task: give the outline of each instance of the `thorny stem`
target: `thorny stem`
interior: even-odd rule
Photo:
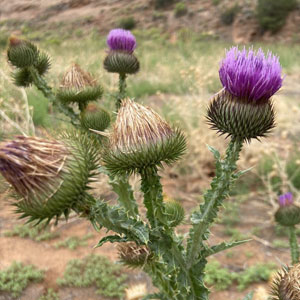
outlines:
[[[292,263],[293,265],[298,263],[299,261],[299,247],[297,237],[295,230],[295,226],[289,226],[289,240],[291,252]]]
[[[40,90],[43,94],[53,105],[57,107],[60,112],[63,113],[69,117],[70,117],[72,125],[77,126],[79,116],[74,112],[72,108],[64,106],[64,105],[57,101],[57,100],[52,90],[47,84],[45,80],[41,77],[36,69],[32,66],[28,68],[31,75],[33,79],[33,81],[38,90]]]
[[[217,168],[215,177],[212,182],[211,189],[207,191],[204,197],[205,198],[204,211],[201,211],[201,218],[198,223],[194,225],[194,232],[191,246],[188,252],[187,263],[190,269],[194,264],[196,259],[199,255],[200,250],[204,236],[207,232],[215,217],[219,207],[221,206],[229,191],[230,184],[232,175],[236,169],[236,163],[239,157],[239,154],[242,148],[243,141],[238,139],[232,139],[228,146],[225,159],[219,163],[221,163],[220,168]]]

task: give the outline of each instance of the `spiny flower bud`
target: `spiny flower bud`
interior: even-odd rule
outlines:
[[[110,124],[110,116],[108,112],[95,103],[89,103],[87,107],[85,109],[81,114],[81,123],[82,127],[88,130],[91,129],[99,131],[104,131]]]
[[[38,55],[38,51],[35,45],[25,40],[20,39],[16,37],[12,36],[9,40],[9,46],[7,52],[8,59],[14,67],[23,68],[28,67],[32,65],[37,61]]]
[[[176,201],[168,197],[164,197],[165,209],[166,218],[167,218],[169,226],[174,227],[179,226],[177,225],[181,224],[184,219],[185,215],[184,208]]]
[[[96,84],[96,82],[90,74],[81,69],[79,65],[73,64],[70,68],[64,75],[62,79],[60,88],[56,95],[58,99],[65,104],[76,103],[85,106],[90,101],[94,101],[102,97],[102,88]]]
[[[186,143],[184,135],[178,130],[174,130],[155,112],[151,109],[143,106],[134,102],[129,99],[124,99],[121,104],[114,126],[109,138],[110,142],[109,149],[103,153],[103,161],[107,169],[113,173],[126,173],[139,172],[150,167],[156,166],[160,166],[162,162],[169,164],[179,159],[183,154],[186,148]]]
[[[14,140],[0,143],[0,171],[4,178],[11,184],[15,191],[18,199],[14,204],[17,208],[17,212],[21,213],[21,217],[29,217],[29,221],[41,221],[45,219],[49,220],[62,214],[68,215],[71,208],[75,209],[78,202],[83,201],[88,184],[93,176],[97,167],[98,157],[95,149],[97,148],[87,136],[76,133],[63,134],[60,141],[39,138],[18,136]]]
[[[122,29],[112,29],[108,35],[107,40],[107,44],[110,50],[107,56],[104,61],[104,68],[109,72],[123,74],[133,74],[139,71],[139,62],[133,54],[133,52],[136,47],[136,39],[130,31]]]
[[[274,278],[271,285],[271,296],[270,300],[300,300],[300,264],[297,264],[290,268],[286,267],[284,268],[277,273]]]
[[[145,245],[138,245],[134,242],[128,242],[126,243],[120,243],[118,246],[118,252],[120,261],[129,267],[134,268],[142,267],[149,262],[150,262],[153,257],[149,248]]]
[[[279,204],[280,206],[275,214],[275,220],[280,224],[284,226],[292,226],[296,225],[300,223],[300,207],[294,204],[293,201],[292,194],[290,193],[285,193],[287,194],[280,195],[279,198]]]
[[[230,135],[236,138],[247,140],[266,136],[275,125],[274,119],[275,119],[271,96],[279,90],[282,84],[281,67],[278,58],[269,52],[266,57],[260,48],[256,53],[251,47],[248,51],[244,48],[241,52],[236,46],[228,51],[224,60],[222,61],[219,73],[224,89],[214,96],[209,106],[207,118],[212,127],[222,134]]]

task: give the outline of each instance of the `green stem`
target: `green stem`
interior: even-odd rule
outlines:
[[[144,194],[144,204],[147,209],[147,213],[146,216],[149,221],[152,228],[156,228],[159,226],[163,226],[164,222],[164,206],[163,201],[162,186],[160,182],[160,177],[157,171],[157,167],[147,168],[149,169],[144,170],[140,173],[141,177],[141,189]]]
[[[289,240],[291,253],[292,263],[293,265],[298,263],[299,261],[299,247],[296,233],[295,228],[295,226],[289,226]]]
[[[129,214],[129,215],[134,216],[134,217],[138,215],[138,207],[135,199],[134,198],[133,191],[131,185],[129,184],[128,177],[127,175],[123,175],[121,176],[110,176],[110,180],[109,182],[113,189],[115,193],[119,196],[118,200]]]
[[[74,112],[72,108],[68,107],[65,106],[58,101],[57,100],[51,88],[49,87],[44,79],[33,66],[28,68],[34,84],[53,105],[57,107],[60,112],[65,114],[66,115],[71,118],[71,123],[75,126],[77,126],[79,116]]]
[[[117,97],[116,106],[117,111],[118,111],[121,105],[121,101],[125,98],[126,94],[126,74],[124,73],[120,73],[119,76],[119,93]]]
[[[198,213],[198,218],[194,223],[192,233],[190,236],[190,246],[188,250],[187,263],[189,268],[193,266],[196,260],[199,255],[203,240],[207,238],[207,233],[210,226],[216,217],[219,208],[228,195],[233,174],[236,169],[236,163],[239,157],[239,154],[242,148],[243,142],[242,140],[232,139],[228,146],[225,159],[222,161],[217,161],[216,175],[211,184],[211,189],[206,192],[204,196],[205,202],[201,207]]]

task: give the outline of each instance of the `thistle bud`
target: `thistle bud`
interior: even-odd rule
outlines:
[[[90,74],[81,69],[79,65],[73,64],[69,70],[65,73],[62,79],[60,88],[57,93],[57,97],[63,104],[78,103],[80,106],[85,107],[89,101],[94,101],[101,98],[103,92],[101,87],[95,83],[96,82]]]
[[[120,173],[124,173],[141,172],[145,169],[161,165],[162,162],[169,164],[179,159],[185,151],[186,147],[186,143],[184,135],[178,130],[173,130],[166,121],[165,121],[155,112],[151,109],[136,103],[128,99],[124,99],[118,112],[114,126],[109,138],[110,144],[103,154],[103,162],[108,170],[115,174]]]
[[[222,61],[221,66],[219,71],[220,79],[223,85],[223,90],[216,94],[209,105],[207,118],[212,128],[223,134],[229,135],[239,139],[248,140],[266,136],[275,125],[275,116],[272,101],[269,99],[279,90],[282,85],[281,68],[278,58],[269,52],[266,57],[261,49],[256,52],[252,49],[246,50],[245,48],[241,51],[235,46],[227,52],[226,58]]]
[[[287,194],[280,195],[279,198],[279,204],[280,206],[275,214],[275,220],[280,224],[284,226],[292,226],[296,225],[300,223],[300,207],[294,204],[293,202],[293,198],[291,193],[285,193]]]
[[[104,68],[109,72],[117,73],[122,74],[133,74],[139,71],[139,62],[135,56],[134,56],[133,52],[136,47],[136,40],[134,36],[130,31],[122,29],[114,29],[110,31],[110,32],[107,38],[107,44],[110,50],[107,56],[104,61]]]
[[[38,51],[35,45],[25,40],[20,39],[16,37],[11,37],[9,40],[9,46],[7,52],[8,59],[12,65],[19,68],[23,68],[28,67],[32,65],[37,61],[38,57]]]
[[[297,264],[292,267],[284,267],[282,270],[278,271],[273,280],[271,286],[270,300],[300,300],[300,264]]]
[[[153,257],[153,256],[149,248],[145,245],[138,245],[134,242],[129,242],[125,243],[120,243],[118,246],[118,252],[120,261],[129,267],[134,268],[142,267],[146,264],[150,262]]]
[[[76,208],[80,201],[84,201],[85,192],[88,184],[93,176],[97,165],[98,158],[90,138],[89,140],[86,135],[72,134],[64,134],[59,141],[39,138],[18,136],[13,141],[3,142],[0,145],[0,171],[3,176],[12,186],[16,193],[17,199],[14,204],[17,208],[17,212],[21,214],[21,217],[29,217],[29,221],[41,221],[45,219],[49,220],[62,214],[68,215],[69,211]]]
[[[93,103],[89,103],[85,110],[81,113],[81,123],[82,127],[88,130],[91,129],[99,131],[104,131],[110,124],[110,116],[108,112],[97,105],[97,104]]]
[[[168,221],[169,226],[174,227],[175,227],[182,223],[183,219],[184,221],[185,213],[183,207],[176,201],[167,197],[164,197],[165,207],[165,211],[166,217]]]

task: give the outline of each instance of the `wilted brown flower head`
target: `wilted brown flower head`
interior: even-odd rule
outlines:
[[[123,152],[130,152],[139,149],[144,146],[149,146],[154,145],[163,141],[174,133],[168,123],[166,122],[155,112],[151,108],[143,106],[129,99],[124,99],[121,104],[111,136],[111,144],[114,150],[119,150]]]
[[[271,290],[271,299],[274,300],[300,300],[300,263],[299,263],[289,268],[285,268],[279,271],[275,277],[272,283]]]
[[[78,90],[82,90],[84,88],[88,86],[95,86],[96,84],[95,79],[87,72],[81,69],[79,65],[74,63],[70,68],[64,75],[61,82],[61,88],[74,88]]]
[[[133,267],[137,267],[145,265],[150,258],[152,257],[151,254],[150,250],[147,246],[143,245],[138,245],[134,242],[128,242],[126,243],[120,243],[118,246],[118,252],[120,260],[127,265]]]
[[[53,140],[49,140],[33,137],[18,136],[14,140],[0,143],[0,171],[4,178],[13,186],[17,193],[26,199],[30,193],[33,193],[41,191],[45,192],[45,186],[49,186],[49,182],[57,182],[57,179],[62,171],[68,152],[65,146],[57,141]]]

